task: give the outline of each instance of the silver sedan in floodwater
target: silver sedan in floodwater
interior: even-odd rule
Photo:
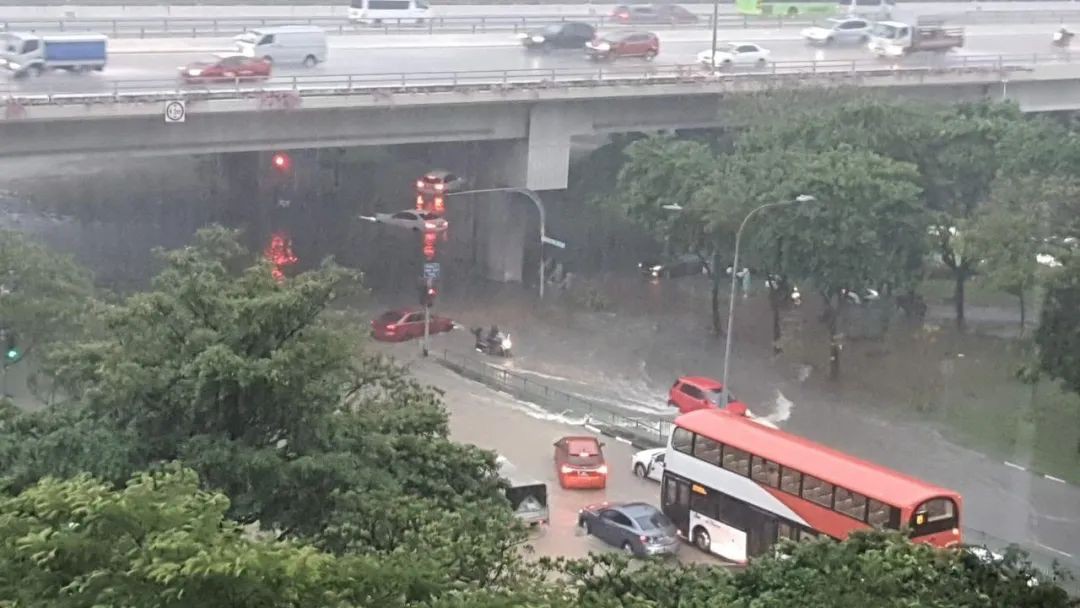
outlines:
[[[627,553],[641,557],[659,554],[675,554],[680,546],[680,541],[676,533],[676,528],[667,516],[651,505],[641,502],[611,503],[606,502],[587,506],[579,512],[579,525],[589,534],[611,545],[622,548]]]

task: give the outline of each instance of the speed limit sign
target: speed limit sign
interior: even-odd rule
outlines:
[[[186,116],[186,105],[185,101],[175,100],[166,102],[164,113],[164,118],[166,123],[181,123],[185,122]]]

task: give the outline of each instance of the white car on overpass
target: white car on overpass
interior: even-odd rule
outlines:
[[[665,467],[665,454],[666,448],[660,447],[640,451],[634,454],[632,458],[632,468],[636,477],[661,481]]]
[[[714,65],[719,68],[730,68],[736,66],[751,66],[764,67],[769,59],[770,51],[754,43],[740,42],[730,42],[717,45],[715,56],[711,59],[712,54],[711,49],[702,50],[697,56],[697,62],[706,67]]]
[[[801,35],[808,43],[825,45],[842,44],[863,44],[869,41],[871,33],[872,24],[866,19],[855,17],[847,18],[831,18],[822,23],[803,29]]]

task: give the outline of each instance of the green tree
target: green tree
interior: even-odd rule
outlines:
[[[1052,216],[1080,195],[1080,183],[1073,179],[1032,173],[1021,177],[999,178],[995,182],[990,199],[964,229],[967,238],[969,255],[977,260],[980,279],[992,288],[1017,297],[1020,314],[1020,330],[1023,334],[1027,315],[1027,296],[1042,280],[1048,268],[1037,260],[1040,254],[1059,255],[1063,252],[1063,243],[1054,234]]]
[[[86,473],[113,483],[121,483],[147,465],[149,448],[144,438],[129,430],[117,427],[93,417],[83,408],[64,406],[53,406],[40,411],[24,412],[11,408],[0,420],[0,492],[17,493],[44,477],[49,476],[64,478]]]
[[[1052,377],[1063,382],[1069,391],[1080,394],[1080,256],[1075,252],[1062,258],[1063,266],[1052,273],[1047,281],[1039,326],[1035,335],[1035,341],[1039,348],[1038,353],[1039,367]]]
[[[690,206],[697,193],[709,181],[717,166],[717,159],[707,144],[698,141],[684,140],[665,135],[636,140],[624,150],[626,159],[619,172],[615,188],[605,200],[607,204],[650,232],[656,240],[664,243],[666,257],[673,248],[697,254],[702,260],[712,280],[711,309],[714,335],[721,335],[723,330],[720,318],[719,287],[721,276],[719,269],[718,243],[705,232],[703,218]]]
[[[736,600],[731,603],[732,608],[791,608],[823,606],[842,608],[922,606],[940,608],[973,608],[987,606],[1032,607],[1063,607],[1076,605],[1053,578],[1035,586],[1029,583],[1041,575],[1018,554],[1011,552],[1003,558],[982,559],[966,551],[940,550],[924,544],[913,543],[899,533],[861,532],[841,543],[826,539],[804,543],[781,545],[779,555],[754,561],[746,571],[735,578]]]
[[[195,473],[170,466],[166,471],[136,476],[120,491],[85,475],[64,481],[47,479],[15,496],[0,500],[0,595],[9,605],[46,608],[113,605],[135,607],[247,607],[354,606],[387,607],[404,606],[409,589],[416,583],[405,573],[372,559],[355,556],[337,557],[300,544],[263,539],[227,519],[228,498],[201,490]]]
[[[36,395],[42,387],[38,369],[42,354],[46,356],[57,341],[63,341],[84,330],[85,315],[92,305],[95,296],[89,273],[78,265],[68,256],[58,254],[47,247],[21,234],[0,230],[0,347],[5,351],[0,359],[6,384],[7,367],[25,360],[29,367],[27,377],[29,390]],[[47,396],[38,394],[44,401]]]
[[[743,237],[754,257],[774,276],[808,282],[823,296],[830,328],[830,376],[839,376],[842,339],[840,328],[849,292],[861,293],[865,288],[879,288],[885,285],[906,286],[915,278],[911,260],[920,258],[925,241],[925,215],[919,203],[918,175],[914,166],[843,144],[835,150],[823,152],[794,148],[781,152],[773,150],[744,155],[737,152],[727,160],[715,188],[703,192],[699,208],[711,209],[710,224],[714,229],[732,232],[748,211],[764,204],[789,201],[803,194],[814,196],[817,202],[767,211]],[[776,321],[773,334],[779,333]]]

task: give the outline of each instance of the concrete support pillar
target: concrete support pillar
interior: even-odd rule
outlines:
[[[576,133],[587,132],[591,127],[591,114],[571,104],[536,104],[530,111],[525,170],[525,186],[536,191],[565,189],[568,184],[568,178],[572,136]]]
[[[522,201],[517,195],[505,193],[490,193],[477,209],[479,213],[477,217],[480,259],[483,264],[485,278],[501,282],[522,282],[524,250],[528,220],[528,201]]]

